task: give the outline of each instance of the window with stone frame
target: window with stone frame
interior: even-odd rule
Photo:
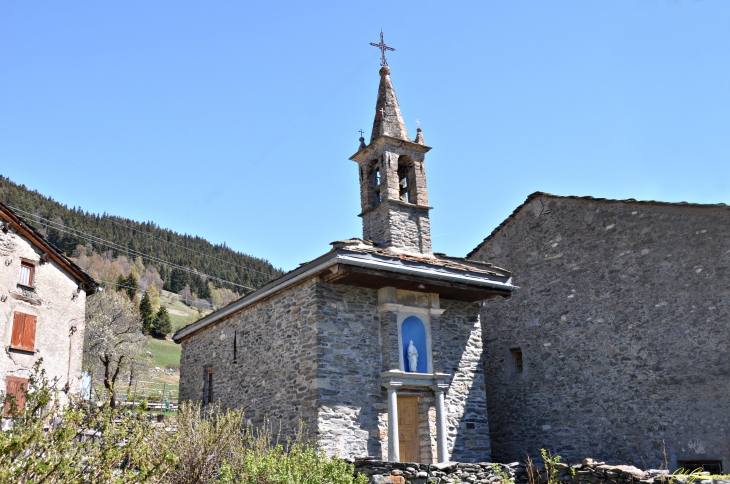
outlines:
[[[21,261],[21,267],[18,282],[19,284],[32,287],[34,284],[35,266],[29,262]]]
[[[522,373],[524,369],[523,358],[522,352],[521,348],[511,348],[510,351],[512,358],[512,365],[513,373],[518,374]]]
[[[18,416],[19,412],[25,408],[26,400],[25,392],[28,386],[29,379],[10,376],[6,376],[6,385],[4,406],[3,413],[3,417],[11,417]]]
[[[35,351],[35,346],[36,324],[37,320],[36,316],[18,312],[14,312],[13,325],[11,337],[11,348],[18,350],[31,352]]]

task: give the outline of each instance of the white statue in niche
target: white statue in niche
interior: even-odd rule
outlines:
[[[417,372],[418,351],[414,344],[413,340],[410,340],[409,346],[407,352],[409,364],[409,372]]]

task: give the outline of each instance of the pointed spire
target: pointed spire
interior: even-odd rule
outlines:
[[[415,141],[414,139],[414,143],[421,144],[419,145],[423,145],[425,144],[424,139],[422,134],[422,130],[419,126],[417,129],[417,135]]]
[[[410,141],[401,114],[394,89],[390,79],[390,68],[384,65],[380,70],[381,81],[380,81],[376,106],[376,111],[371,138],[371,142],[380,136],[384,135],[408,141]]]

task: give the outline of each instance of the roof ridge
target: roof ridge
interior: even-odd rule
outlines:
[[[526,200],[521,204],[486,237],[472,250],[466,255],[466,259],[470,257],[483,247],[485,243],[504,227],[510,220],[514,218],[520,210],[533,200],[540,197],[547,197],[561,199],[583,200],[610,203],[633,203],[666,206],[693,207],[702,208],[730,208],[730,206],[724,203],[709,204],[695,203],[682,201],[680,202],[668,202],[652,200],[638,200],[633,198],[623,199],[616,199],[595,197],[591,196],[561,195],[557,195],[546,192],[536,191],[527,196]]]

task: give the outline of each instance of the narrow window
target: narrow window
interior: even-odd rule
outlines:
[[[21,268],[18,282],[23,285],[28,286],[33,286],[34,280],[34,265],[26,262],[21,262]]]
[[[36,321],[36,316],[16,312],[14,315],[13,326],[11,340],[11,347],[15,349],[26,351],[35,351],[35,345]]]
[[[23,410],[25,407],[26,396],[25,391],[28,385],[28,379],[8,376],[6,378],[6,386],[4,407],[3,414],[6,417],[19,415],[19,411]]]
[[[204,406],[212,402],[213,394],[213,370],[208,370],[205,377],[203,393],[203,404]]]
[[[374,202],[376,205],[381,202],[381,177],[380,170],[378,165],[375,165],[373,173],[373,184]]]
[[[411,198],[409,180],[409,175],[410,167],[406,165],[400,165],[398,169],[399,185],[399,196],[400,200],[406,202],[411,203]]]
[[[677,461],[678,467],[690,472],[694,471],[698,469],[703,472],[709,472],[714,475],[723,474],[722,464],[722,460],[694,460],[690,461]]]
[[[522,352],[520,348],[512,348],[510,350],[512,357],[513,367],[514,373],[518,374],[523,372],[523,359]]]

